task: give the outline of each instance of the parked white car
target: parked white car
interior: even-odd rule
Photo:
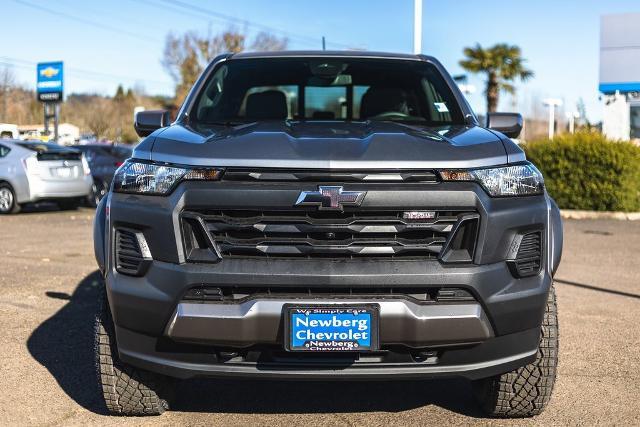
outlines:
[[[19,212],[22,204],[39,201],[49,200],[57,202],[62,209],[75,209],[90,193],[93,181],[88,163],[81,152],[54,144],[32,141],[0,140],[0,214],[15,213]]]

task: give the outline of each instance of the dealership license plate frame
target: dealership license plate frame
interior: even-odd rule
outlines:
[[[380,308],[378,304],[359,304],[332,304],[328,305],[300,304],[286,304],[283,306],[284,336],[284,347],[286,351],[318,354],[319,353],[366,353],[375,352],[380,350],[379,335],[379,330]],[[292,313],[297,310],[308,311],[329,310],[340,310],[340,314],[348,314],[349,311],[358,310],[364,310],[370,314],[370,322],[369,326],[370,338],[370,345],[367,347],[360,347],[356,349],[329,349],[321,350],[309,349],[302,347],[293,347],[292,342]]]

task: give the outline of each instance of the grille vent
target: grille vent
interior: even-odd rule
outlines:
[[[476,301],[475,297],[466,290],[459,288],[413,287],[379,287],[371,288],[349,287],[297,287],[279,286],[257,287],[233,286],[218,287],[210,286],[198,286],[188,290],[183,297],[183,301],[218,302],[228,302],[237,303],[251,299],[294,299],[305,298],[318,299],[339,297],[344,298],[407,298],[413,299],[420,303],[442,303]]]
[[[515,259],[509,263],[513,273],[518,277],[523,277],[532,276],[538,274],[541,268],[542,252],[542,232],[540,231],[529,233],[524,235],[521,240],[519,246]]]
[[[151,258],[145,239],[141,232],[123,229],[116,229],[115,235],[116,249],[115,247],[116,270],[123,274],[138,276],[143,275],[150,264]]]

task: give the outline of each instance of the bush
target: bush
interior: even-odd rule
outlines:
[[[533,141],[522,145],[528,159],[540,169],[543,174],[548,191],[561,208],[606,211],[640,211],[640,147],[628,142],[612,141],[597,133],[582,132],[571,135],[562,135],[550,140]]]

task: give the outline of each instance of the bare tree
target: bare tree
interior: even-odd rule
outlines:
[[[176,91],[175,98],[176,104],[181,103],[202,71],[210,61],[218,55],[226,52],[237,53],[245,50],[246,36],[235,29],[230,29],[222,33],[214,36],[210,34],[202,36],[195,32],[191,31],[179,36],[171,33],[167,35],[163,56],[161,63],[165,69],[176,83]],[[287,39],[277,37],[261,32],[255,38],[251,45],[251,49],[261,51],[284,50],[287,46]]]
[[[4,110],[3,114],[0,118],[4,122],[20,124],[33,123],[37,123],[42,117],[42,107],[41,103],[37,101],[35,93],[31,90],[24,88],[17,84],[8,84],[5,91],[0,90],[5,96],[0,101],[0,108]]]
[[[8,103],[11,91],[15,85],[15,77],[13,71],[9,67],[5,67],[0,70],[0,122],[8,122],[7,115],[8,117]]]
[[[180,103],[186,96],[191,87],[206,65],[216,56],[224,52],[241,52],[244,48],[244,36],[236,32],[230,30],[214,37],[208,36],[201,36],[197,33],[192,31],[179,36],[172,34],[168,35],[165,43],[164,56],[161,63],[176,83],[176,103]]]
[[[97,139],[103,138],[107,136],[108,131],[112,125],[111,120],[113,109],[109,100],[101,97],[96,97],[93,102],[90,102],[86,107],[86,127],[94,134]]]
[[[263,32],[259,32],[256,36],[251,46],[251,50],[256,51],[273,51],[286,50],[288,43],[288,38],[279,38],[271,34]]]

